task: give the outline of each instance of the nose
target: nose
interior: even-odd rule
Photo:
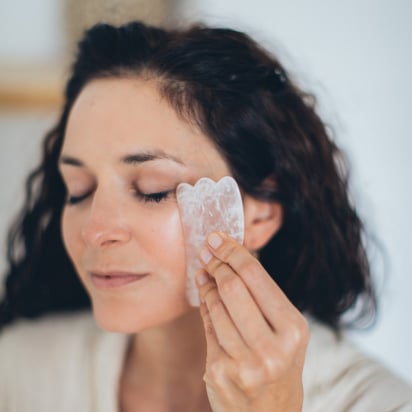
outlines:
[[[92,247],[96,248],[100,248],[127,243],[131,238],[131,231],[123,210],[120,203],[115,201],[112,196],[105,197],[96,191],[94,195],[88,216],[81,229],[81,236],[86,243]]]

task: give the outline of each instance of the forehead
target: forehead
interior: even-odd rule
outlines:
[[[73,155],[92,153],[104,155],[121,156],[128,152],[151,151],[159,149],[193,164],[206,161],[225,163],[210,139],[205,135],[194,125],[181,118],[165,99],[159,93],[155,82],[136,78],[110,78],[95,80],[86,85],[76,100],[69,116],[64,140],[63,151]]]
[[[95,80],[86,85],[76,100],[69,116],[65,137],[65,142],[78,144],[83,143],[85,139],[91,140],[95,137],[102,143],[116,143],[116,145],[131,139],[156,143],[162,136],[173,134],[177,139],[194,134],[201,134],[196,129],[180,119],[171,107],[159,94],[154,84],[136,78],[110,78]],[[167,144],[167,139],[163,139],[162,143]],[[105,142],[107,136],[111,137]]]

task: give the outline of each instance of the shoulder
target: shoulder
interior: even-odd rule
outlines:
[[[73,326],[77,328],[88,329],[95,324],[92,315],[90,311],[81,311],[75,312],[50,314],[39,318],[31,319],[20,319],[0,330],[1,341],[12,339],[15,337],[21,337],[37,335],[60,333],[71,329]]]
[[[121,356],[124,346],[124,337],[100,330],[96,324],[90,311],[66,314],[50,315],[34,320],[20,320],[0,331],[0,409],[5,402],[8,406],[7,410],[65,410],[62,405],[67,405],[68,410],[88,410],[84,407],[91,404],[92,389],[96,387],[96,375],[101,374],[101,359],[106,358],[104,365],[108,370],[103,373],[115,375],[111,370],[117,368],[116,351]],[[112,350],[113,356],[111,360],[107,359]]]
[[[92,315],[88,312],[78,312],[80,313],[60,314],[55,314],[32,320],[19,320],[0,331],[0,352],[5,356],[8,354],[15,354],[21,356],[35,356],[38,360],[45,356],[49,359],[55,352],[59,352],[60,358],[63,352],[69,350],[73,350],[73,344],[95,339],[99,334],[99,330],[94,323]]]
[[[305,412],[326,410],[362,412],[371,410],[390,411],[412,411],[412,388],[405,382],[394,374],[379,362],[366,355],[347,339],[343,336],[339,336],[330,329],[310,319],[311,340],[308,348],[304,372],[305,402]]]

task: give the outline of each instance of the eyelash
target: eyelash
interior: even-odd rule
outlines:
[[[135,196],[140,200],[141,200],[146,203],[152,203],[150,202],[159,203],[162,201],[167,199],[168,197],[172,192],[171,190],[153,193],[147,194],[145,194],[137,190],[135,192]]]
[[[88,193],[85,194],[80,196],[68,196],[66,203],[71,206],[79,203],[86,198],[90,194]]]
[[[163,200],[166,200],[172,192],[172,190],[165,191],[147,194],[142,193],[136,189],[133,194],[140,200],[146,203],[159,203]],[[81,202],[88,197],[90,193],[85,194],[80,196],[69,196],[66,202],[69,206],[75,205]]]

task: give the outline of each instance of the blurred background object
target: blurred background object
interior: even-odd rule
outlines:
[[[61,101],[62,90],[74,45],[86,26],[98,21],[118,23],[138,18],[158,25],[198,21],[245,30],[278,54],[302,86],[317,94],[320,114],[333,129],[338,142],[348,154],[351,162],[351,190],[355,201],[370,233],[377,236],[385,248],[389,258],[385,278],[382,259],[370,248],[370,254],[381,304],[381,312],[374,330],[352,334],[360,346],[382,360],[412,383],[412,356],[410,352],[412,333],[410,318],[412,311],[412,264],[410,259],[412,239],[412,222],[409,216],[412,205],[411,176],[412,140],[410,136],[412,85],[410,78],[412,71],[412,3],[408,0],[349,0],[344,2],[324,0],[257,0],[253,2],[242,0],[38,0],[29,2],[22,0],[0,0],[0,151],[1,173],[0,220],[1,274],[5,266],[4,252],[6,228],[22,200],[24,178],[37,160],[43,135],[53,124]]]
[[[149,24],[160,25],[166,24],[170,19],[173,14],[176,2],[173,0],[64,0],[64,10],[67,38],[69,46],[75,45],[85,29],[98,21],[111,23],[117,25],[133,20],[142,20]]]
[[[165,24],[173,15],[175,1],[170,0],[40,0],[28,3],[22,0],[0,0],[0,109],[23,108],[49,108],[56,107],[62,102],[62,92],[66,71],[77,43],[85,29],[98,22],[106,22],[118,25],[131,20],[142,20],[148,23],[159,25]]]

